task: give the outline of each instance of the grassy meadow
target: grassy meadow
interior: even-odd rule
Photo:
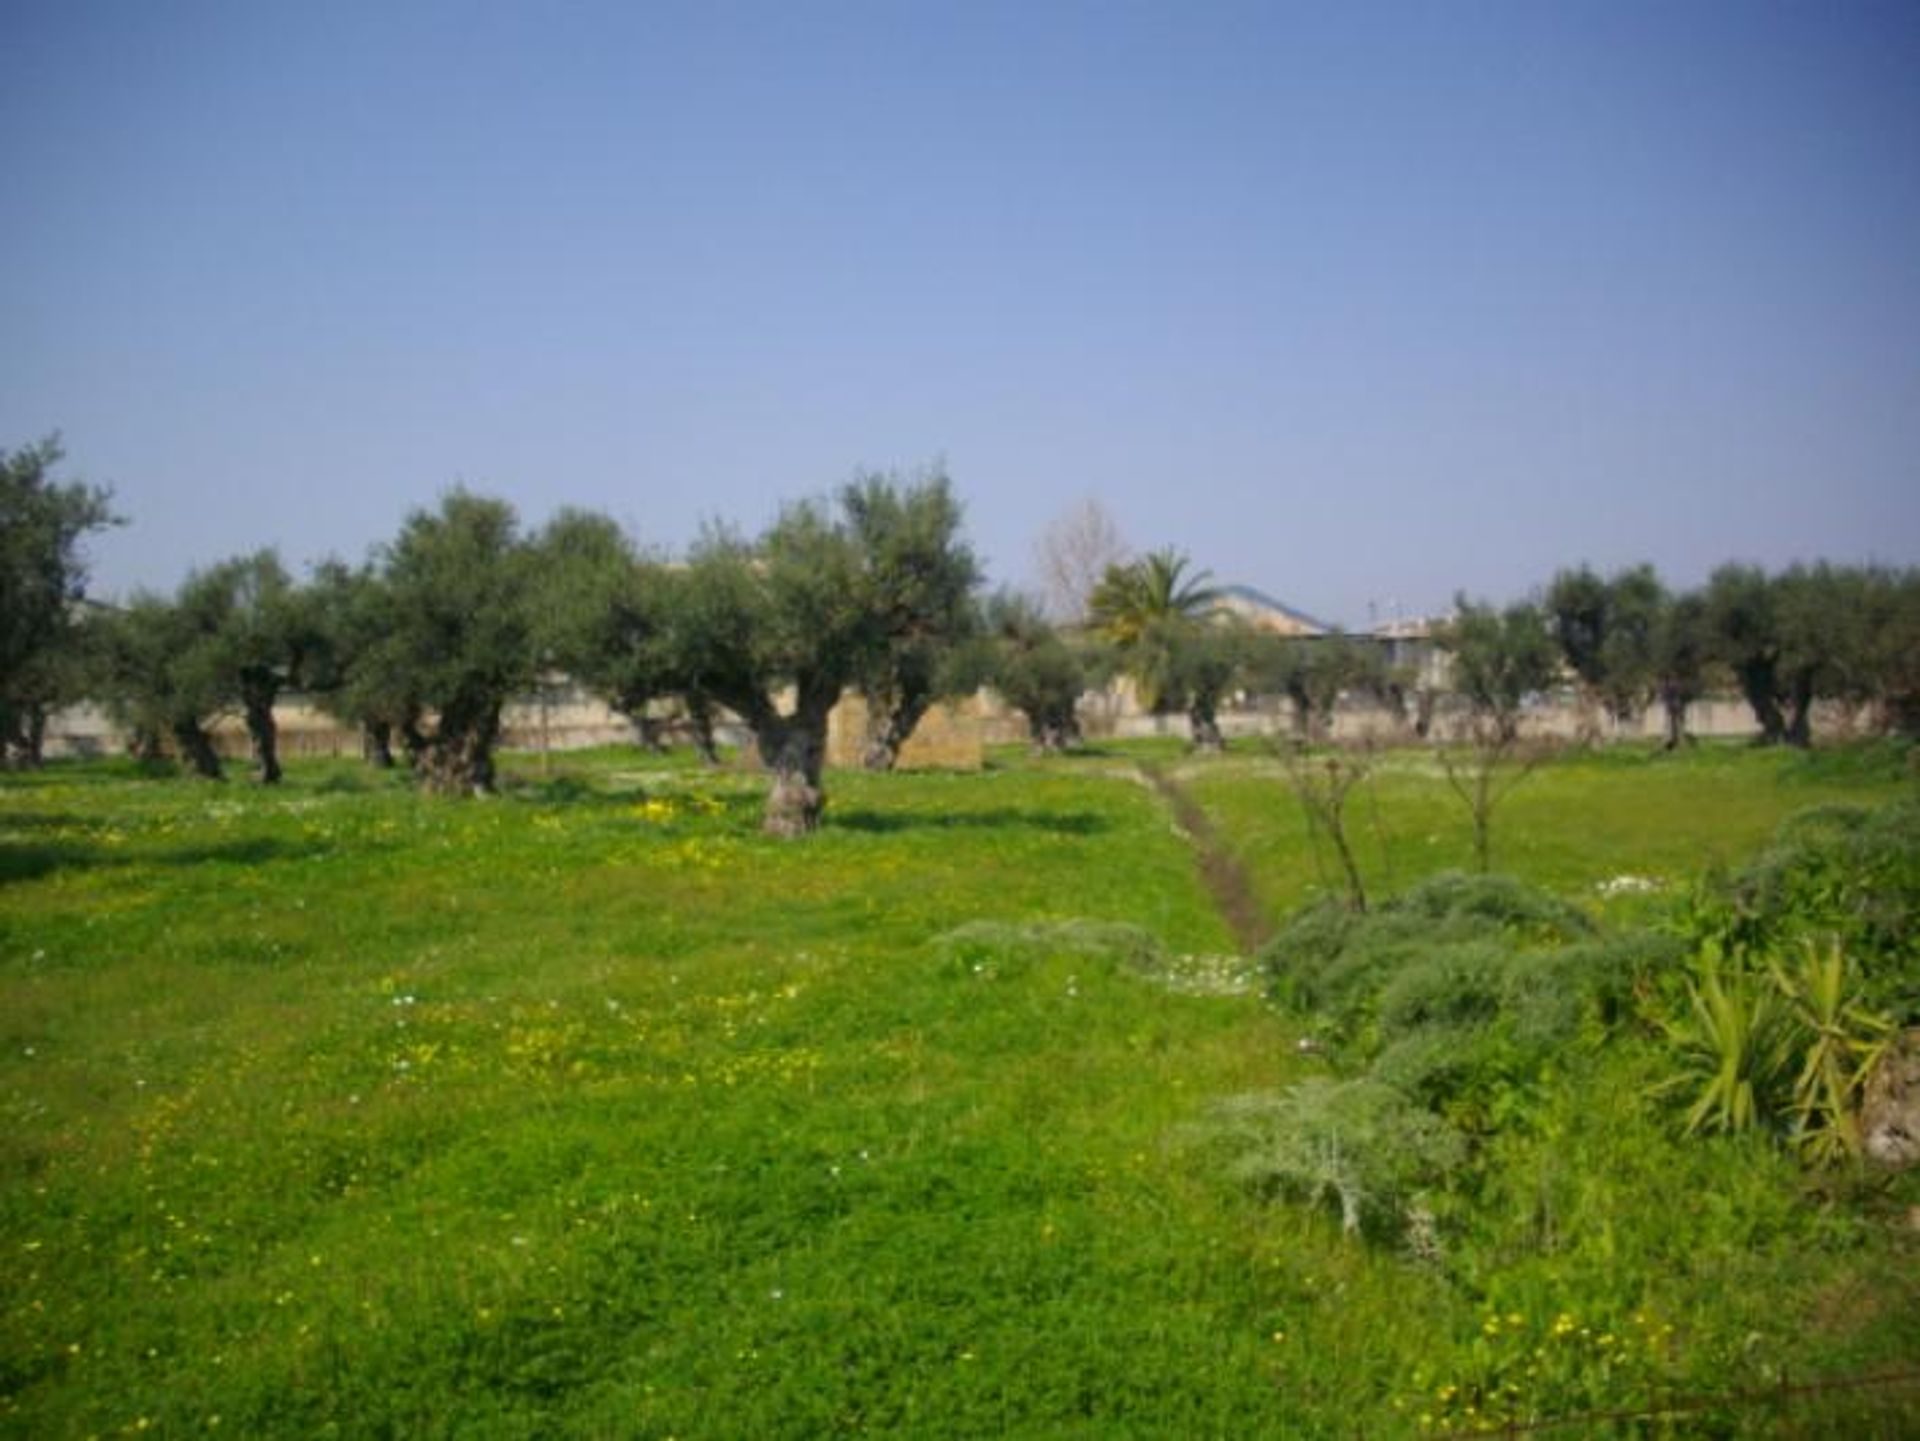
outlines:
[[[1235,1182],[1204,1141],[1220,1098],[1285,1086],[1326,1067],[1235,945],[1196,869],[1194,845],[1134,766],[1150,759],[1193,795],[1275,919],[1333,881],[1278,770],[1250,747],[1209,762],[1142,744],[1041,763],[1008,752],[981,775],[830,776],[827,830],[798,845],[759,836],[760,780],[622,752],[511,759],[506,793],[484,803],[434,800],[350,763],[299,762],[279,789],[142,777],[124,763],[65,764],[0,781],[0,1247],[0,1434],[15,1436],[1289,1436],[1416,1435],[1473,1421],[1454,1402],[1495,1375],[1543,1412],[1920,1363],[1920,1237],[1901,1225],[1914,1183],[1815,1180],[1764,1140],[1687,1138],[1645,1094],[1660,1069],[1650,1042],[1582,1063],[1590,1083],[1531,1092],[1491,1134],[1472,1191],[1439,1203],[1428,1250],[1343,1234],[1335,1212]],[[1818,804],[1880,804],[1914,788],[1898,754],[1875,749],[1796,756],[1707,747],[1676,758],[1630,750],[1554,763],[1515,792],[1494,823],[1495,862],[1609,922],[1656,920],[1706,867],[1749,857],[1787,815]],[[1413,756],[1389,757],[1354,805],[1363,866],[1382,895],[1470,859],[1466,812]],[[1705,1434],[1874,1434],[1896,1414],[1872,1399],[1826,1418],[1703,1413]]]

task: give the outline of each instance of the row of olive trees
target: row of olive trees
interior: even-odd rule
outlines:
[[[408,518],[397,537],[357,568],[330,561],[300,586],[269,550],[194,572],[173,596],[141,595],[98,627],[95,647],[100,688],[149,753],[168,743],[202,776],[221,774],[207,726],[237,709],[246,719],[260,781],[279,779],[273,704],[281,691],[295,686],[362,731],[370,758],[391,765],[398,744],[429,788],[457,794],[490,790],[504,706],[562,672],[644,726],[654,703],[677,697],[710,756],[714,713],[722,706],[747,725],[772,776],[767,829],[797,835],[819,823],[827,714],[850,685],[867,695],[873,714],[871,765],[887,768],[925,710],[959,675],[952,657],[979,633],[977,562],[960,533],[960,510],[943,475],[907,482],[867,476],[828,501],[792,504],[754,541],[715,528],[677,565],[645,554],[607,517],[569,509],[535,533],[525,533],[507,503],[460,492]]]
[[[454,793],[490,789],[504,706],[562,674],[598,693],[650,737],[662,702],[676,701],[703,753],[712,760],[715,716],[724,707],[746,724],[773,775],[768,827],[797,834],[818,823],[827,714],[849,686],[868,697],[871,767],[886,770],[931,703],[991,683],[1027,718],[1036,748],[1058,749],[1078,738],[1077,699],[1107,674],[1101,648],[1057,631],[1032,602],[1005,592],[981,601],[979,565],[960,532],[960,508],[944,475],[860,478],[830,499],[794,504],[754,540],[715,527],[678,564],[644,552],[607,517],[571,509],[529,534],[506,503],[460,492],[408,517],[399,534],[358,566],[328,560],[303,584],[267,549],[194,571],[172,594],[136,593],[124,607],[83,609],[85,533],[113,522],[103,490],[51,478],[61,453],[55,439],[0,458],[1,559],[0,716],[9,761],[37,764],[48,711],[85,698],[106,701],[147,759],[171,752],[199,776],[223,775],[211,727],[234,713],[244,718],[261,782],[281,779],[274,703],[296,689],[361,731],[369,760],[391,767],[400,753],[428,787]]]
[[[296,686],[363,731],[370,757],[391,765],[397,744],[429,785],[449,792],[488,789],[504,704],[560,673],[591,687],[647,731],[661,701],[675,697],[707,755],[719,707],[743,720],[775,777],[768,825],[797,833],[818,822],[826,715],[849,685],[869,698],[870,766],[886,769],[933,700],[991,684],[1026,717],[1036,749],[1057,749],[1077,739],[1079,696],[1124,670],[1153,711],[1187,715],[1197,747],[1222,746],[1217,710],[1235,692],[1287,696],[1300,740],[1323,737],[1344,694],[1387,704],[1426,736],[1437,695],[1387,663],[1379,646],[1342,636],[1286,641],[1231,620],[1216,589],[1172,549],[1107,563],[1078,610],[1087,624],[1057,629],[1034,603],[1006,593],[978,602],[979,572],[945,476],[860,478],[830,500],[793,505],[752,542],[715,529],[678,565],[644,553],[605,516],[569,510],[529,536],[506,504],[461,493],[408,518],[399,535],[358,568],[331,561],[298,585],[270,550],[197,571],[169,598],[147,594],[90,627],[76,620],[79,536],[112,520],[102,491],[49,478],[60,451],[55,440],[4,456],[0,721],[10,756],[34,758],[47,709],[85,691],[109,699],[149,755],[168,745],[202,775],[221,770],[206,728],[223,713],[244,716],[262,781],[279,778],[273,703]],[[1817,565],[1769,576],[1749,566],[1724,566],[1701,591],[1672,594],[1646,566],[1603,578],[1587,568],[1559,573],[1540,600],[1498,609],[1465,601],[1439,639],[1451,651],[1452,689],[1472,728],[1511,744],[1526,700],[1572,677],[1597,710],[1627,721],[1657,700],[1667,710],[1669,745],[1683,739],[1686,707],[1712,687],[1737,683],[1755,710],[1764,740],[1806,743],[1815,699],[1870,703],[1909,733],[1920,725],[1920,573]]]
[[[1540,598],[1499,607],[1458,597],[1454,616],[1434,636],[1448,657],[1446,688],[1460,729],[1512,745],[1528,702],[1572,682],[1593,710],[1619,724],[1634,722],[1655,703],[1663,709],[1669,749],[1685,741],[1687,709],[1712,691],[1737,688],[1755,713],[1761,743],[1809,744],[1816,701],[1875,708],[1881,726],[1920,735],[1920,571],[1818,564],[1769,573],[1749,565],[1723,565],[1701,589],[1674,592],[1644,564],[1603,578],[1588,567],[1559,571]],[[1168,549],[1109,566],[1088,603],[1091,630],[1108,646],[1108,662],[1132,676],[1145,706],[1160,714],[1186,713],[1195,747],[1217,751],[1223,744],[1216,711],[1235,692],[1289,698],[1299,740],[1323,738],[1343,695],[1381,704],[1425,738],[1442,696],[1411,670],[1389,665],[1382,647],[1347,635],[1285,640],[1233,621],[1204,573],[1189,574],[1187,557]]]
[[[1755,566],[1731,563],[1717,569],[1703,588],[1675,593],[1666,589],[1650,566],[1638,566],[1603,579],[1588,567],[1558,573],[1539,611],[1550,637],[1547,649],[1554,662],[1562,659],[1591,703],[1618,721],[1632,720],[1656,701],[1664,708],[1669,747],[1684,740],[1686,708],[1712,689],[1737,687],[1755,715],[1761,744],[1810,744],[1814,703],[1825,700],[1856,708],[1877,706],[1883,725],[1909,735],[1920,734],[1920,571],[1824,564],[1795,565],[1772,575]]]

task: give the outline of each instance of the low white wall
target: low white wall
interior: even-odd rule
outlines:
[[[504,742],[514,748],[562,750],[633,743],[638,739],[632,723],[598,699],[572,688],[510,704],[503,715]],[[1129,693],[1115,689],[1086,695],[1078,711],[1087,738],[1188,737],[1185,715],[1158,716],[1140,711]],[[275,707],[285,755],[357,756],[361,751],[359,734],[297,696]],[[1594,734],[1617,739],[1657,740],[1664,737],[1664,713],[1656,706],[1625,727],[1595,716],[1591,708],[1558,700],[1528,709],[1527,729],[1568,739]],[[46,740],[48,756],[98,756],[124,753],[127,736],[100,707],[84,704],[58,712],[50,720]],[[1228,738],[1294,734],[1293,707],[1284,698],[1256,697],[1219,711],[1221,729]],[[1689,707],[1689,733],[1702,738],[1747,738],[1758,732],[1751,710],[1737,697],[1715,696]],[[1336,739],[1412,739],[1411,730],[1387,709],[1372,705],[1341,706],[1333,726]],[[990,692],[982,692],[975,707],[985,744],[1022,743],[1027,739],[1025,719]],[[1843,707],[1821,705],[1814,712],[1816,735],[1834,739],[1861,732],[1861,717]],[[244,755],[248,742],[239,716],[223,716],[213,728],[217,746],[226,754]],[[751,738],[739,722],[724,718],[715,731],[723,745],[744,746]],[[1458,708],[1443,705],[1436,715],[1437,730]],[[686,741],[670,722],[664,736],[671,744]]]

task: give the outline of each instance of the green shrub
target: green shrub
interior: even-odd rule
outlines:
[[[1410,966],[1444,948],[1470,942],[1487,942],[1508,948],[1566,943],[1593,935],[1594,924],[1573,906],[1507,877],[1449,873],[1434,877],[1362,916],[1328,901],[1305,908],[1284,923],[1261,957],[1274,997],[1296,1008],[1321,1011],[1342,1024],[1353,1025],[1369,1013],[1380,991]]]
[[[1633,930],[1551,950],[1526,953],[1512,958],[1508,995],[1517,1035],[1525,1044],[1556,1045],[1574,1038],[1586,1024],[1603,1035],[1635,1016],[1662,978],[1683,973],[1690,952],[1682,938],[1665,932]]]
[[[1572,905],[1507,875],[1448,872],[1430,878],[1392,901],[1389,910],[1438,922],[1470,918],[1489,922],[1508,935],[1538,941],[1568,941],[1594,933],[1594,922]]]
[[[1770,846],[1749,865],[1732,875],[1709,880],[1694,896],[1682,926],[1691,937],[1758,952],[1811,936],[1832,935],[1857,962],[1869,997],[1904,1017],[1920,1017],[1920,969],[1912,958],[1920,952],[1920,801],[1904,800],[1875,809],[1827,805],[1802,812],[1783,822]]]
[[[1372,1079],[1340,1081],[1318,1076],[1279,1092],[1240,1095],[1218,1103],[1212,1134],[1231,1152],[1231,1173],[1252,1184],[1312,1200],[1337,1202],[1344,1232],[1401,1230],[1406,1223],[1407,1208],[1423,1187],[1438,1182],[1465,1161],[1465,1140],[1443,1121],[1390,1086]]]
[[[1379,1033],[1384,1041],[1426,1026],[1458,1027],[1467,1023],[1491,1021],[1502,1010],[1516,953],[1496,940],[1440,946],[1420,955],[1386,981],[1378,998]]]
[[[1436,1112],[1462,1132],[1480,1137],[1503,1125],[1521,1120],[1547,1056],[1543,1048],[1519,1046],[1508,1024],[1487,1025],[1427,1025],[1406,1034],[1383,1049],[1368,1070],[1368,1076],[1395,1088]]]

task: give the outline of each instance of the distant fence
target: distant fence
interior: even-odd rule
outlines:
[[[1597,1427],[1677,1420],[1706,1413],[1772,1410],[1782,1422],[1790,1421],[1790,1410],[1808,1399],[1920,1387],[1920,1368],[1794,1382],[1784,1372],[1779,1382],[1769,1386],[1709,1395],[1673,1395],[1640,1410],[1590,1411],[1528,1421],[1513,1419],[1498,1425],[1483,1425],[1475,1429],[1436,1429],[1433,1434],[1454,1438],[1514,1437],[1577,1429],[1590,1432]],[[1863,1441],[1876,1435],[1889,1438],[1920,1435],[1920,1412],[1906,1410],[1900,1417],[1901,1430],[1854,1433]]]

